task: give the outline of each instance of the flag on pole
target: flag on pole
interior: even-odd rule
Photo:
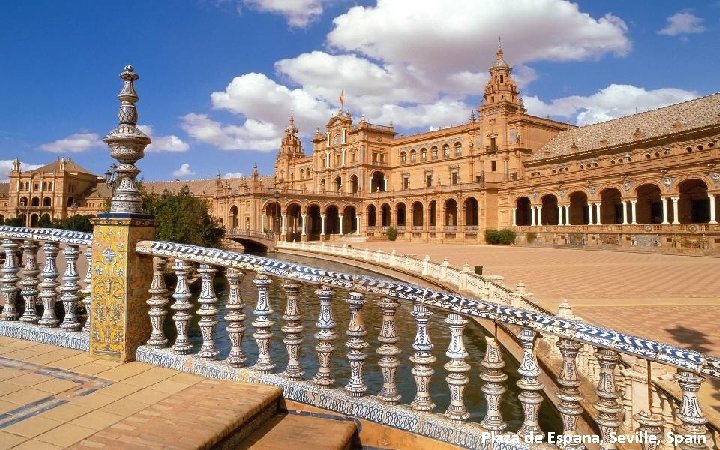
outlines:
[[[342,110],[344,107],[344,90],[341,90],[339,97],[340,105]]]

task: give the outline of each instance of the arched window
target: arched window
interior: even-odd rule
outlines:
[[[406,151],[405,153],[404,151],[400,153],[400,163],[406,163]]]
[[[449,145],[445,144],[443,147],[443,157],[445,158],[449,158],[450,156],[450,150]]]
[[[426,161],[427,159],[427,150],[426,148],[422,148],[421,151],[421,159],[422,161]]]
[[[410,153],[410,161],[414,163],[417,159],[417,154],[416,150],[412,149]]]
[[[455,156],[458,157],[462,156],[462,145],[460,142],[456,142],[454,145],[455,152]]]
[[[431,158],[434,160],[438,159],[438,148],[435,146],[434,145],[431,149]]]

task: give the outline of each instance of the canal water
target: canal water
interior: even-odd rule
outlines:
[[[466,406],[471,415],[470,421],[479,422],[485,415],[486,403],[481,389],[480,369],[486,346],[485,337],[488,333],[477,323],[469,321],[464,330],[464,341],[471,369],[467,374],[470,380],[464,394]],[[412,364],[408,359],[413,353],[412,344],[416,333],[415,319],[411,316],[412,304],[401,300],[396,316],[396,326],[399,340],[396,345],[403,351],[398,356],[401,362],[397,375],[397,384],[404,404],[411,402],[415,393],[415,383],[411,372]],[[435,371],[430,384],[430,390],[437,412],[444,412],[450,401],[443,365],[449,361],[445,354],[450,340],[449,328],[445,323],[446,313],[435,311],[428,325],[429,334],[434,345],[433,354],[437,359],[433,366]],[[381,312],[375,303],[380,297],[368,293],[363,311],[367,333],[365,338],[369,343],[362,377],[368,387],[367,395],[378,394],[382,384],[382,374],[378,365],[379,355],[374,351],[381,345],[377,340],[380,330]],[[303,341],[301,348],[301,365],[305,371],[304,379],[311,379],[315,373],[317,365],[315,325],[319,309],[319,302],[314,292],[316,285],[302,284],[299,300],[304,322]],[[336,289],[333,301],[333,312],[337,326],[335,331],[338,337],[331,363],[337,386],[343,386],[348,382],[350,371],[345,344],[347,340],[346,331],[350,315],[347,303],[347,293]],[[509,376],[501,405],[503,417],[508,423],[510,431],[516,431],[522,423],[523,412],[518,398],[518,364],[509,353],[503,350],[506,372]],[[285,294],[281,287],[281,280],[272,278],[269,295],[274,323],[271,353],[278,373],[283,371],[287,363],[287,356],[280,331],[285,303]],[[253,310],[257,300],[257,292],[253,282],[253,273],[247,272],[242,281],[241,290],[247,316],[243,348],[248,358],[246,366],[252,366],[257,360],[257,347],[252,336]],[[219,358],[224,359],[229,354],[230,342],[225,329],[227,286],[224,276],[217,276],[214,284],[219,300],[215,340],[220,352]],[[273,258],[318,268],[377,277],[383,276],[354,267],[324,260],[283,254]],[[543,431],[562,432],[562,424],[559,414],[545,398],[540,410],[540,424]],[[196,314],[188,330],[196,353],[200,349],[201,335]],[[168,318],[165,323],[166,333],[174,340],[172,321]],[[197,292],[193,300],[197,308]]]

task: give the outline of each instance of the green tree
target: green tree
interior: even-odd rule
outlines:
[[[49,214],[47,213],[43,213],[39,219],[37,223],[37,227],[42,228],[53,228],[54,226]]]
[[[83,232],[90,233],[93,231],[93,226],[90,220],[93,217],[89,215],[74,215],[58,221],[53,222],[53,227],[56,228]]]
[[[172,193],[165,191],[162,195],[146,193],[143,194],[143,201],[145,209],[148,213],[154,215],[157,225],[155,239],[165,241],[197,245],[207,247],[217,247],[225,232],[224,228],[218,225],[209,214],[207,204],[202,200],[192,196],[187,188],[183,188],[179,193]]]
[[[4,221],[4,225],[15,227],[24,227],[25,225],[25,217],[26,216],[22,215],[21,216],[13,218],[6,218]]]

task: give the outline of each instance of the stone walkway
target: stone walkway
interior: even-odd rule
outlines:
[[[238,383],[214,380],[135,362],[124,364],[90,356],[84,352],[0,336],[0,449],[30,449],[35,450],[69,448],[156,448],[179,449],[197,448],[199,442],[213,442],[213,434],[229,423],[239,420],[243,402],[253,404],[257,392],[276,390],[275,399],[279,398],[279,389],[266,386],[250,386]],[[153,433],[132,433],[132,423],[139,423],[147,419],[158,425]],[[222,401],[213,401],[207,405],[211,390],[222,391]],[[164,426],[163,420],[171,420],[175,427]],[[186,428],[184,432],[177,429],[180,424]],[[154,412],[155,417],[145,417]]]

